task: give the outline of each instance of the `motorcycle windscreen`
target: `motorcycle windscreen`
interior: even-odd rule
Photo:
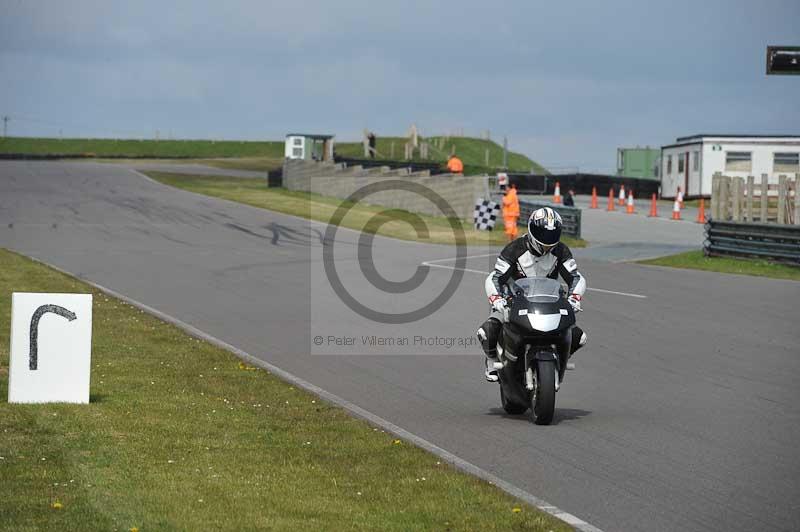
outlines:
[[[535,303],[552,303],[558,301],[560,297],[561,286],[559,282],[555,280],[547,278],[523,278],[514,281],[512,291],[515,295],[521,293],[529,301]]]

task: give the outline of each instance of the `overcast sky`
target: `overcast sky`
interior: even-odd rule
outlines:
[[[0,114],[11,115],[10,135],[118,136],[191,138],[280,139],[289,131],[332,132],[341,140],[357,139],[365,126],[383,135],[402,135],[413,121],[425,136],[460,129],[473,137],[488,129],[496,139],[508,134],[509,146],[550,167],[612,170],[618,146],[664,145],[679,136],[696,133],[800,133],[800,76],[765,76],[765,49],[768,44],[800,44],[800,3],[796,1],[568,1],[396,2],[336,0],[323,2],[217,1],[68,1],[0,0]]]

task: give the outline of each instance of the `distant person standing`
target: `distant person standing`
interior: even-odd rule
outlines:
[[[450,173],[456,174],[463,175],[464,167],[463,163],[460,158],[459,158],[454,154],[450,156],[450,157],[447,163],[447,168]]]
[[[374,159],[375,158],[376,150],[376,136],[374,132],[370,132],[368,136],[368,140],[369,152],[370,158]]]
[[[518,233],[518,221],[520,214],[519,200],[517,196],[516,185],[512,183],[504,196],[502,202],[502,211],[504,222],[504,229],[509,241],[516,240]]]
[[[574,202],[574,197],[575,191],[571,187],[568,191],[567,195],[564,197],[563,201],[563,205],[566,206],[574,207],[575,203]]]

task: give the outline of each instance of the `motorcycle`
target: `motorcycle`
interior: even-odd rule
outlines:
[[[564,376],[571,350],[572,328],[575,324],[575,312],[567,300],[565,291],[557,280],[546,278],[523,278],[511,282],[507,314],[498,346],[498,360],[495,364],[499,377],[501,403],[507,414],[520,415],[531,409],[531,420],[537,425],[547,425],[552,422],[555,410],[555,397]]]

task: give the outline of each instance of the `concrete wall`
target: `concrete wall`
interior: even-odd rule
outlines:
[[[344,199],[360,188],[370,184],[388,180],[399,180],[416,183],[425,186],[444,198],[460,219],[472,220],[476,198],[487,198],[486,178],[482,176],[461,176],[449,174],[430,176],[428,171],[400,175],[401,171],[387,167],[364,169],[359,166],[349,167],[339,164],[324,162],[313,162],[287,159],[284,163],[283,176],[283,186],[290,190],[305,191]],[[407,191],[387,190],[363,198],[364,203],[406,210],[412,212],[436,216],[444,216],[440,209],[425,197]]]

